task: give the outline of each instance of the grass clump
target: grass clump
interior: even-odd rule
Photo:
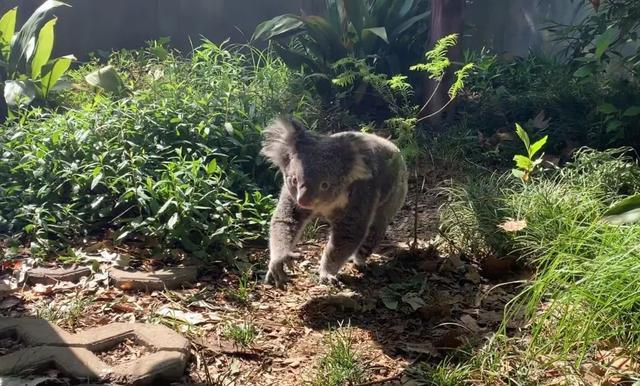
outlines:
[[[472,366],[467,363],[453,363],[450,358],[446,358],[438,364],[421,363],[410,371],[411,377],[424,385],[431,386],[458,386],[467,384],[471,376],[471,372]]]
[[[363,382],[365,373],[361,361],[355,349],[350,327],[341,327],[330,332],[325,341],[326,353],[321,357],[317,371],[312,381],[313,386],[338,386],[348,384],[355,384]]]
[[[518,255],[537,268],[537,273],[526,289],[511,305],[508,314],[524,310],[532,322],[531,353],[554,353],[575,358],[578,362],[604,341],[635,350],[640,348],[640,318],[637,311],[640,304],[640,225],[615,226],[602,221],[603,214],[611,204],[640,189],[640,168],[625,148],[603,152],[584,149],[580,151],[566,168],[537,177],[527,184],[506,176],[493,176],[468,182],[465,186],[453,188],[450,202],[443,209],[443,231],[457,247],[470,253],[493,253]],[[526,228],[509,233],[497,227],[508,218],[526,221]]]
[[[234,341],[235,343],[244,347],[250,346],[255,340],[257,338],[258,332],[256,328],[252,322],[245,321],[240,324],[228,323],[225,327],[223,332],[223,336]]]
[[[256,281],[253,278],[253,266],[249,267],[243,267],[237,266],[238,272],[237,281],[237,285],[230,287],[227,291],[227,296],[234,301],[243,305],[249,305],[251,300],[253,291],[256,285]]]
[[[85,313],[87,309],[94,301],[90,298],[81,298],[79,296],[61,303],[53,303],[45,301],[42,301],[35,304],[35,316],[38,318],[43,319],[61,326],[73,329]]]
[[[176,245],[202,258],[240,246],[247,241],[265,236],[273,200],[268,194],[275,190],[275,174],[258,155],[262,127],[277,114],[294,110],[305,97],[295,89],[297,75],[267,53],[239,48],[227,48],[205,41],[188,59],[172,55],[151,60],[148,54],[116,53],[110,60],[122,74],[130,93],[123,95],[75,91],[69,95],[69,105],[54,111],[37,109],[23,112],[20,118],[0,127],[0,232],[37,243],[46,250],[67,244],[78,238],[112,229],[118,242],[141,237],[158,241],[165,245]],[[96,65],[88,65],[72,75],[80,79]]]

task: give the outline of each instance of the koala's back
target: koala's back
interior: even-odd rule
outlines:
[[[363,163],[369,171],[374,182],[380,193],[382,202],[389,200],[403,200],[406,193],[407,177],[407,167],[399,149],[394,143],[384,138],[373,134],[357,132],[344,132],[333,134],[331,138],[342,141],[349,141],[357,155],[362,159]]]

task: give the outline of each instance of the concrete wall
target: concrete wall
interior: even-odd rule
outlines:
[[[263,20],[287,12],[321,13],[324,8],[324,0],[66,0],[72,7],[59,8],[56,13],[59,17],[55,53],[59,55],[71,53],[82,59],[91,51],[124,48],[137,48],[143,46],[147,40],[171,36],[172,46],[189,51],[191,38],[196,46],[203,35],[216,43],[228,38],[237,43],[248,42],[256,25]],[[575,3],[565,0],[468,0],[464,18],[467,25],[465,44],[467,48],[493,47],[496,51],[525,56],[529,50],[546,50],[550,48],[550,37],[539,30],[548,18],[567,23],[579,17],[575,12]],[[22,22],[45,0],[0,0],[0,12],[19,4],[19,17]]]
[[[249,40],[256,25],[266,19],[287,12],[299,13],[303,10],[310,12],[318,9],[322,2],[317,0],[66,0],[72,7],[61,7],[54,12],[59,18],[56,28],[57,35],[55,50],[56,55],[71,53],[80,58],[93,51],[120,48],[135,48],[143,46],[147,40],[170,36],[173,46],[182,49],[190,49],[189,37],[197,45],[202,35],[217,43],[229,37],[235,42],[245,42]],[[0,0],[0,11],[4,12],[14,6],[19,5],[19,23],[23,22],[44,0]]]

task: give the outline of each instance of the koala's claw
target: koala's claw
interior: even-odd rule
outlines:
[[[368,266],[366,258],[363,258],[359,256],[354,256],[351,260],[358,271],[362,272],[366,271]]]
[[[289,279],[287,274],[284,269],[285,264],[290,269],[292,269],[293,259],[298,257],[300,255],[297,253],[290,253],[284,257],[280,259],[276,259],[271,261],[269,265],[268,271],[265,277],[265,284],[269,284],[272,280],[276,287],[280,289],[284,288]]]
[[[269,284],[273,280],[276,288],[282,289],[288,281],[288,276],[284,270],[284,266],[283,261],[275,264],[270,264],[268,271],[265,277],[265,284]]]
[[[336,286],[341,287],[343,286],[342,282],[338,279],[336,275],[323,272],[321,272],[320,275],[320,282],[323,284],[332,285]]]

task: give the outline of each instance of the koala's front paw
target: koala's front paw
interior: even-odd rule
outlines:
[[[333,285],[338,287],[342,287],[343,283],[338,279],[336,274],[330,273],[326,270],[320,269],[319,273],[320,283],[324,284]]]
[[[265,283],[269,283],[272,279],[276,287],[282,289],[288,281],[288,276],[284,269],[285,264],[291,268],[292,259],[298,256],[298,254],[291,253],[279,258],[274,258],[272,257],[269,263],[268,271],[265,278]]]
[[[358,255],[354,255],[351,259],[355,266],[358,271],[363,272],[367,270],[367,259],[362,257]]]

